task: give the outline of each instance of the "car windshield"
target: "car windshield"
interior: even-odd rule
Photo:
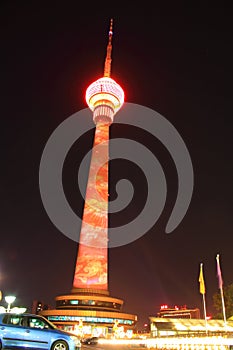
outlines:
[[[44,319],[40,318],[42,319],[44,323],[45,323],[50,327],[45,327],[47,328],[58,329],[53,323],[48,320],[43,318]]]

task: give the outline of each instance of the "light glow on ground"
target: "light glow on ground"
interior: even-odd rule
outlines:
[[[98,344],[119,345],[136,345],[141,346],[147,348],[164,349],[168,349],[197,350],[195,349],[202,350],[213,350],[211,349],[222,350],[229,349],[229,345],[233,345],[233,338],[228,338],[221,336],[214,336],[210,337],[180,337],[175,338],[175,337],[154,338],[144,339],[99,339]]]

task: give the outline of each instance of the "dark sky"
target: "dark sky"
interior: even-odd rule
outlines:
[[[203,261],[206,286],[207,315],[213,313],[212,296],[218,289],[215,257],[219,252],[224,284],[233,284],[232,237],[232,200],[233,196],[232,139],[232,62],[231,9],[219,2],[216,6],[189,2],[185,5],[155,4],[155,9],[142,7],[126,8],[111,4],[111,9],[102,3],[92,9],[89,3],[80,8],[79,1],[67,1],[60,4],[53,2],[2,1],[0,6],[1,66],[1,209],[0,277],[2,294],[13,293],[17,296],[17,303],[29,306],[35,298],[53,304],[55,295],[71,292],[72,283],[78,244],[65,236],[52,224],[42,204],[39,188],[39,168],[42,152],[49,137],[59,124],[74,113],[86,107],[84,96],[87,86],[102,75],[109,21],[113,16],[114,25],[112,76],[121,84],[126,94],[126,101],[146,106],[160,113],[173,124],[183,139],[191,156],[194,172],[194,192],[187,214],[172,234],[165,234],[165,228],[177,194],[177,179],[174,165],[166,149],[155,139],[133,128],[117,124],[111,126],[111,136],[133,138],[146,145],[155,153],[165,172],[168,185],[168,195],[163,213],[151,230],[135,242],[109,250],[109,288],[112,295],[126,300],[124,311],[137,314],[141,323],[148,321],[149,315],[156,315],[162,303],[203,308],[198,284],[199,264]],[[114,225],[119,220],[135,216],[142,208],[146,196],[145,179],[135,165],[118,160],[110,162],[110,197],[114,195],[114,185],[120,178],[128,176],[135,185],[135,202],[124,212],[111,215],[110,222]],[[75,175],[80,157],[76,149],[89,150],[93,140],[93,133],[89,132],[81,141],[81,146],[74,145],[68,155],[64,170],[64,186],[68,200],[77,214],[82,212],[83,203],[78,193]]]

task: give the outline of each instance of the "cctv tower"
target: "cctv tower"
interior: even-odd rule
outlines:
[[[93,120],[96,126],[94,141],[87,185],[78,252],[77,257],[71,294],[56,296],[56,310],[44,310],[40,313],[45,316],[59,327],[69,331],[73,329],[72,327],[78,326],[82,330],[83,334],[104,335],[113,332],[120,326],[127,330],[133,329],[137,319],[137,315],[127,314],[122,312],[123,300],[110,296],[108,288],[108,189],[109,128],[117,111],[121,108],[124,102],[124,93],[121,87],[110,77],[111,73],[111,63],[112,41],[113,32],[112,30],[113,22],[111,19],[103,76],[91,84],[86,91],[86,101],[93,114]]]
[[[113,120],[115,113],[120,109],[124,102],[124,93],[121,87],[110,77],[111,67],[112,35],[112,21],[111,21],[109,33],[109,39],[108,43],[104,69],[104,76],[91,84],[87,89],[86,94],[86,101],[89,107],[93,112],[93,120],[96,125],[94,143],[86,194],[80,238],[80,242],[76,267],[73,285],[73,292],[78,291],[79,288],[90,289],[91,292],[96,291],[103,293],[108,292],[108,261],[107,257],[108,251],[108,176],[109,128]]]

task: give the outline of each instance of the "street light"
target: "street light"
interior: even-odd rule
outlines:
[[[27,309],[24,307],[14,307],[9,311],[12,313],[18,314],[25,313]]]
[[[26,312],[27,309],[24,307],[15,307],[11,308],[11,304],[16,300],[16,297],[14,296],[8,295],[10,296],[5,296],[5,298],[4,298],[8,306],[5,309],[5,307],[0,305],[0,314],[3,313],[11,313],[20,314]]]
[[[12,303],[15,301],[16,297],[11,295],[7,296],[5,296],[5,300],[8,305],[6,311],[6,312],[10,312],[10,308]]]

